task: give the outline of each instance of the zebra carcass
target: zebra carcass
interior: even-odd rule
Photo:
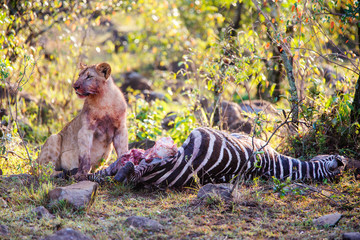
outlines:
[[[100,181],[106,176],[114,176],[115,181],[164,187],[182,187],[190,184],[195,178],[199,180],[201,184],[212,183],[228,183],[236,177],[240,175],[243,179],[249,180],[258,176],[273,176],[279,179],[285,179],[290,178],[291,180],[308,179],[314,179],[318,180],[327,179],[332,179],[341,173],[346,163],[345,158],[339,155],[329,155],[316,157],[309,161],[303,161],[283,155],[277,152],[263,141],[246,135],[236,134],[231,134],[209,128],[197,128],[191,132],[189,136],[178,150],[174,152],[174,147],[170,144],[171,151],[161,157],[145,157],[150,155],[146,152],[139,152],[135,149],[122,156],[107,168],[93,174],[89,175],[89,180]]]

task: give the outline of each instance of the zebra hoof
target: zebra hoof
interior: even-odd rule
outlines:
[[[128,175],[132,173],[133,172],[135,168],[133,163],[129,161],[129,162],[126,163],[125,166],[118,171],[114,178],[115,181],[120,182],[124,182]]]

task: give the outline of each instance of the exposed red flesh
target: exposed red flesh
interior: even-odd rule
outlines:
[[[125,166],[126,162],[130,161],[134,163],[134,165],[139,165],[140,162],[144,159],[145,159],[146,163],[151,163],[155,158],[159,158],[162,159],[166,157],[174,156],[177,152],[177,148],[173,141],[170,137],[165,137],[167,138],[162,138],[158,141],[157,141],[153,147],[145,151],[141,149],[132,149],[130,150],[126,153],[121,156],[121,165]]]

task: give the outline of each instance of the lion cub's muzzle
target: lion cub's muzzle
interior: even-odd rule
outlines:
[[[81,91],[80,86],[79,86],[75,84],[73,87],[75,91],[78,96],[78,97],[83,98],[89,96],[90,94],[86,92]]]

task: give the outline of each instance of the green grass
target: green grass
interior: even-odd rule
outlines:
[[[273,190],[273,184],[269,182],[261,182],[251,183],[240,186],[232,202],[210,201],[201,202],[196,199],[197,190],[193,189],[157,191],[141,189],[136,189],[120,184],[107,184],[99,188],[97,197],[92,207],[85,211],[72,211],[66,206],[53,212],[55,219],[38,219],[33,216],[32,209],[41,205],[47,206],[47,198],[43,194],[46,187],[30,183],[21,185],[8,181],[1,180],[0,189],[6,189],[8,194],[1,193],[2,197],[8,202],[8,207],[0,210],[0,223],[9,226],[10,235],[3,239],[27,239],[40,238],[50,234],[62,228],[69,227],[77,230],[95,239],[183,239],[222,239],[226,238],[261,239],[277,238],[284,239],[309,239],[340,238],[343,232],[359,231],[360,219],[360,183],[353,180],[351,176],[346,175],[339,183],[330,183],[326,185],[310,184],[313,187],[333,193],[334,202],[316,192],[305,190],[302,195],[290,190],[283,198]],[[158,221],[164,226],[164,230],[160,232],[153,232],[145,230],[130,228],[123,226],[124,221],[131,216],[144,216]],[[313,225],[312,219],[335,212],[339,212],[344,216],[335,227],[317,227]],[[71,183],[64,181],[50,182],[47,186],[63,186]],[[32,191],[26,190],[32,188]]]

